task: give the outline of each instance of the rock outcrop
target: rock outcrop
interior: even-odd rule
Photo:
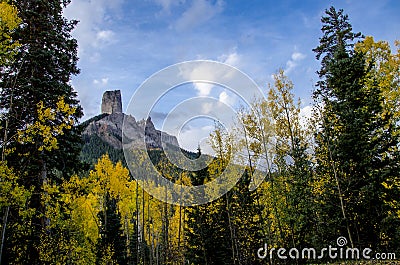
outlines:
[[[138,122],[138,124],[142,129],[142,131],[144,127],[145,135],[145,141],[148,149],[149,148],[161,148],[162,146],[162,142],[170,144],[175,146],[179,146],[178,142],[175,136],[172,136],[164,132],[157,130],[156,129],[152,121],[150,116],[147,120],[142,120]]]
[[[103,95],[101,109],[102,114],[122,113],[122,105],[121,94],[120,90],[116,90],[114,91],[106,91]]]
[[[130,145],[135,146],[143,146],[138,143],[141,142],[145,139],[146,147],[152,149],[162,149],[162,142],[178,147],[179,145],[176,137],[160,131],[156,129],[150,117],[146,120],[140,120],[138,123],[133,116],[122,113],[121,94],[119,90],[115,91],[108,91],[103,94],[102,110],[103,114],[97,118],[94,118],[86,127],[83,132],[83,135],[89,136],[96,135],[102,139],[105,142],[117,149],[122,149],[122,128],[125,121],[125,129],[130,131],[125,131],[128,135]]]

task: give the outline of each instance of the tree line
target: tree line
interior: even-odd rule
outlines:
[[[130,174],[147,174],[139,156],[134,172],[129,172],[124,166],[118,153],[101,156],[90,171],[81,160],[82,138],[78,121],[82,116],[82,110],[70,83],[71,76],[79,74],[76,40],[70,34],[78,22],[65,20],[61,11],[69,4],[69,0],[35,1],[0,1],[0,84],[1,132],[0,197],[1,231],[0,264],[278,264],[292,262],[276,259],[260,260],[256,251],[266,244],[271,248],[320,248],[335,244],[339,235],[347,238],[349,247],[370,248],[375,251],[398,252],[400,248],[400,219],[399,94],[400,42],[395,42],[396,52],[385,42],[354,32],[347,16],[342,9],[328,8],[322,18],[322,34],[319,45],[313,50],[321,64],[318,81],[313,93],[313,115],[307,123],[300,117],[300,103],[293,94],[294,85],[281,69],[276,72],[267,92],[267,99],[255,99],[251,107],[238,110],[237,127],[230,133],[217,126],[209,139],[216,155],[208,167],[193,173],[175,168],[160,151],[150,155],[163,174],[180,185],[201,185],[218,177],[232,158],[237,166],[230,174],[240,174],[241,178],[233,189],[220,198],[207,204],[189,207],[175,206],[160,201],[145,192]],[[256,174],[261,174],[264,180],[256,190],[249,189]],[[97,146],[99,139],[83,139]],[[308,263],[307,259],[298,259],[294,263]]]

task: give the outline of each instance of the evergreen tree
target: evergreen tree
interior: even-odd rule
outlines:
[[[332,240],[341,235],[345,235],[350,241],[351,245],[375,247],[381,245],[381,224],[391,211],[384,202],[384,197],[388,191],[383,184],[383,180],[398,178],[398,166],[396,162],[398,141],[393,135],[394,124],[390,116],[382,115],[383,100],[378,86],[366,86],[366,79],[368,75],[369,68],[365,67],[365,59],[362,53],[354,51],[354,40],[362,34],[353,33],[347,15],[343,15],[343,10],[337,11],[332,7],[326,11],[327,16],[322,18],[323,25],[322,30],[324,34],[320,40],[320,44],[315,50],[318,59],[322,57],[320,75],[321,79],[314,93],[315,98],[323,105],[319,115],[320,128],[316,134],[316,155],[318,176],[325,187],[321,212],[324,224],[329,224],[326,233],[327,239]]]
[[[101,263],[101,260],[104,259],[105,253],[110,255],[110,260],[115,261],[119,264],[127,264],[126,254],[126,250],[125,241],[124,237],[122,233],[121,216],[118,212],[116,199],[110,198],[108,192],[105,197],[105,209],[99,213],[99,219],[102,222],[100,228],[100,237],[97,248],[98,254],[98,263]]]
[[[238,183],[232,190],[228,192],[229,200],[231,204],[231,208],[234,226],[235,226],[235,233],[237,253],[237,259],[236,264],[248,265],[263,264],[257,256],[255,250],[257,246],[262,246],[264,243],[261,219],[262,206],[257,203],[260,195],[255,191],[250,191],[249,188],[251,180],[251,176],[248,169],[246,169]]]
[[[77,42],[70,34],[77,22],[65,20],[62,15],[62,10],[70,1],[63,0],[43,1],[22,1],[14,1],[19,11],[19,16],[22,20],[22,26],[15,30],[12,36],[14,40],[19,42],[21,46],[20,52],[15,56],[13,64],[0,74],[0,84],[2,88],[1,92],[0,103],[1,108],[8,111],[2,121],[8,120],[8,139],[15,139],[18,130],[24,130],[29,124],[33,124],[38,118],[36,111],[38,103],[42,102],[46,108],[56,109],[60,98],[64,99],[65,103],[77,108],[73,118],[77,120],[82,116],[82,111],[76,98],[76,94],[70,84],[70,77],[79,73],[77,66]],[[10,165],[21,168],[25,166],[32,177],[38,175],[37,171],[42,169],[45,162],[48,167],[54,166],[63,171],[74,168],[77,163],[77,143],[80,143],[79,136],[75,130],[72,129],[62,135],[58,135],[59,148],[50,155],[45,152],[38,152],[39,140],[32,143],[20,143],[16,141],[8,141],[16,149],[13,156],[8,157]],[[63,122],[63,116],[57,116],[53,123],[57,124]],[[47,168],[49,173],[51,168]]]
[[[185,233],[186,251],[186,255],[185,259],[191,264],[235,264],[233,256],[236,256],[233,251],[232,236],[231,232],[232,226],[228,212],[232,210],[228,208],[227,202],[228,194],[212,202],[202,205],[190,207],[187,211],[187,233]],[[192,180],[192,185],[201,185],[212,179],[214,175],[218,176],[218,172],[225,170],[222,164],[226,163],[225,156],[221,156],[218,151],[218,157],[213,160],[213,166],[200,170],[196,173]],[[223,143],[219,137],[217,133],[214,138],[219,138],[217,145]]]
[[[70,33],[77,22],[66,20],[62,14],[63,8],[71,2],[67,0],[17,0],[13,2],[19,11],[18,15],[22,21],[21,25],[12,32],[11,37],[14,43],[18,42],[21,46],[9,66],[0,72],[0,109],[6,110],[1,119],[2,135],[6,135],[1,144],[14,152],[6,156],[7,163],[21,178],[21,183],[28,189],[34,189],[30,204],[36,211],[31,221],[31,232],[25,234],[26,238],[21,238],[19,244],[26,244],[23,249],[26,263],[34,264],[38,262],[38,250],[40,234],[45,228],[49,220],[43,215],[45,206],[42,201],[43,184],[51,179],[58,180],[69,177],[72,171],[79,165],[80,133],[75,127],[68,126],[57,132],[50,130],[49,134],[53,136],[57,144],[55,148],[43,148],[45,136],[39,133],[31,135],[29,141],[19,139],[19,134],[40,121],[39,106],[54,112],[59,108],[58,104],[61,100],[76,111],[71,115],[65,115],[62,111],[56,113],[51,121],[51,126],[60,126],[67,121],[76,121],[82,116],[82,111],[76,98],[76,94],[70,84],[71,75],[75,75],[79,73],[77,66],[77,41],[72,38]],[[9,246],[3,252],[10,254],[19,246]],[[9,214],[14,217],[18,214]]]
[[[227,207],[225,198],[222,197],[208,204],[192,207],[187,210],[187,233],[185,234],[186,248],[186,259],[191,264],[235,264],[232,255],[232,244],[228,218]]]

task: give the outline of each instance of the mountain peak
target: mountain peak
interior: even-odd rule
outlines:
[[[137,122],[133,116],[122,113],[121,93],[119,89],[114,91],[106,91],[103,95],[101,110],[102,108],[102,114],[89,120],[84,128],[83,135],[87,137],[97,136],[103,141],[116,149],[122,149],[122,143],[123,133],[122,135],[123,123],[125,122],[126,135],[127,135],[133,145],[141,146],[138,144],[134,144],[145,140],[146,146],[150,148],[162,149],[162,139],[169,144],[179,147],[176,137],[156,129],[150,116]]]
[[[121,91],[119,90],[115,90],[113,91],[108,91],[104,92],[102,99],[102,100],[101,110],[102,114],[122,113],[122,108]]]

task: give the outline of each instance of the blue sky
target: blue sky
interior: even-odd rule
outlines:
[[[184,61],[200,59],[220,61],[236,67],[248,75],[265,91],[272,80],[271,75],[281,68],[285,69],[286,73],[295,85],[294,93],[301,99],[305,113],[310,108],[312,87],[318,78],[316,74],[319,64],[312,51],[318,44],[321,26],[320,19],[326,9],[333,5],[338,9],[343,8],[348,15],[355,31],[360,31],[365,35],[372,35],[377,40],[386,40],[393,45],[395,39],[400,39],[400,0],[341,0],[337,1],[307,0],[302,1],[294,0],[269,1],[255,0],[242,1],[234,0],[146,0],[142,1],[120,0],[73,0],[64,13],[68,18],[80,21],[72,36],[78,39],[81,75],[73,78],[72,83],[78,94],[85,113],[84,120],[100,113],[101,98],[104,91],[118,89],[122,92],[123,108],[126,108],[133,93],[148,77],[165,67]],[[206,95],[230,102],[235,100],[234,96],[220,88],[212,88],[189,86],[163,98],[156,111],[166,112],[179,101],[193,96]],[[179,140],[187,149],[192,149],[210,128],[201,123],[197,125],[193,123]]]

